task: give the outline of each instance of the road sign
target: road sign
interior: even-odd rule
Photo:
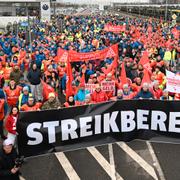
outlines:
[[[173,20],[177,19],[177,15],[175,14],[173,14],[172,17]]]

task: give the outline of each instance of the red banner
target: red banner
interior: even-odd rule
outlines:
[[[72,83],[73,79],[71,65],[70,61],[71,62],[87,61],[92,60],[105,60],[107,58],[114,58],[114,60],[112,64],[113,66],[113,68],[115,68],[117,67],[118,55],[118,44],[116,44],[102,50],[97,51],[93,52],[85,53],[80,53],[73,51],[68,51],[67,56],[67,74],[66,91],[66,98],[73,93],[72,92]],[[60,50],[59,49],[58,54],[59,52],[58,57],[62,56],[64,56],[60,54]],[[61,52],[63,52],[62,50]],[[65,54],[65,51],[64,52]]]
[[[115,25],[117,26],[113,25],[105,25],[104,27],[104,31],[112,32],[117,33],[124,32],[126,29],[126,25]]]
[[[58,58],[58,62],[63,62],[67,63],[68,55],[68,51],[60,48],[58,48],[57,54]]]
[[[80,53],[73,51],[69,51],[69,58],[70,62],[86,61],[89,60],[105,60],[107,58],[111,58],[118,57],[118,44],[114,44],[116,45],[113,45],[109,47],[102,50],[100,50],[93,52],[84,53]]]

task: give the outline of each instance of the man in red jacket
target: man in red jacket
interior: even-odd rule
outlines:
[[[22,105],[21,109],[19,110],[24,111],[35,111],[40,110],[40,109],[42,105],[43,104],[39,102],[35,102],[35,98],[33,96],[29,96],[28,101],[26,104]]]
[[[102,102],[108,101],[108,97],[106,93],[101,90],[101,88],[100,84],[97,84],[95,90],[92,94],[91,97],[93,102],[97,103]]]
[[[4,90],[6,94],[7,98],[7,102],[9,107],[15,106],[17,104],[18,100],[19,97],[22,89],[23,88],[17,85],[16,84],[14,80],[10,80],[9,85],[10,86],[5,87]]]
[[[6,137],[4,135],[3,128],[4,118],[7,112],[7,107],[8,109],[6,101],[4,100],[6,99],[0,98],[0,135],[2,139],[6,139]]]
[[[156,81],[153,86],[153,90],[152,91],[155,99],[160,99],[160,98],[163,94],[163,92],[161,88],[159,88],[159,83],[160,82]]]

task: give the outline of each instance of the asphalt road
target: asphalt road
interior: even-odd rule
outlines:
[[[27,159],[22,168],[22,179],[31,180],[64,180],[68,179],[73,180],[79,179],[88,180],[108,180],[112,179],[127,180],[149,180],[153,179],[168,180],[180,180],[180,144],[156,143],[152,143],[145,141],[133,141],[129,143],[119,142],[115,143],[106,145],[93,147],[71,151],[58,153],[31,158]]]

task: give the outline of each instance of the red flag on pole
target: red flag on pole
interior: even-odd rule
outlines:
[[[142,56],[139,62],[139,64],[142,64],[143,66],[148,63],[149,63],[149,61],[148,52],[146,51],[144,51]]]
[[[121,74],[120,77],[122,87],[123,85],[128,83],[127,80],[126,72],[125,69],[125,65],[123,61],[121,68]]]
[[[50,92],[51,94],[53,92],[57,97],[57,94],[54,89],[54,88],[49,85],[42,80],[41,82],[42,84],[43,94],[43,98],[45,102],[48,98]]]
[[[145,67],[150,73],[151,71],[151,67],[149,62],[150,62],[148,55],[148,52],[146,51],[144,51],[142,56],[139,62],[139,64],[143,65],[144,69]]]
[[[144,83],[151,83],[151,79],[147,68],[144,68],[144,75],[141,83],[141,87]]]
[[[80,80],[80,84],[85,84],[85,73],[82,73],[82,76]]]
[[[66,82],[66,99],[71,95],[73,94],[72,83],[73,79],[71,65],[69,61],[69,60],[68,58],[67,67]]]
[[[173,28],[171,31],[174,36],[175,39],[179,39],[179,34],[180,34],[177,28]]]

